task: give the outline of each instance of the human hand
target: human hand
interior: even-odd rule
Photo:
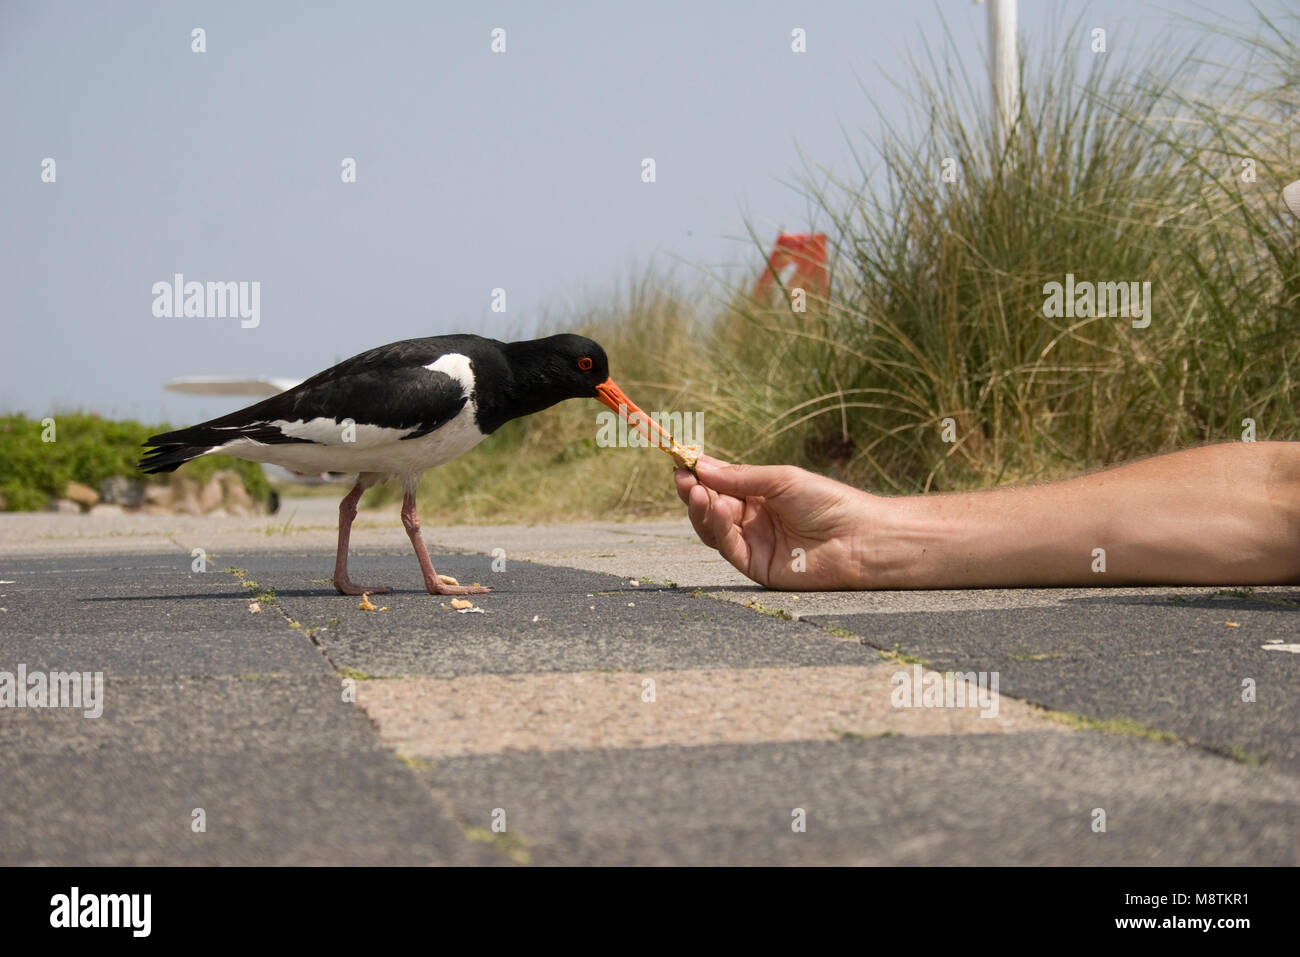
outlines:
[[[691,523],[702,541],[719,552],[742,573],[765,587],[786,590],[858,589],[870,586],[865,553],[867,530],[882,507],[883,500],[836,481],[793,466],[732,465],[708,456],[700,457],[695,475],[682,468],[674,473],[679,496],[687,504]]]

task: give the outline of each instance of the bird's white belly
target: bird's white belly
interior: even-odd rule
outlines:
[[[265,444],[242,438],[210,450],[214,454],[228,454],[251,461],[274,464],[299,472],[314,474],[328,471],[346,473],[370,472],[403,475],[413,475],[451,460],[476,446],[485,437],[475,422],[475,406],[468,400],[455,417],[429,434],[413,439],[402,439],[409,429],[392,429],[360,424],[349,427],[332,418],[319,418],[306,422],[274,422],[285,434],[310,439],[310,443]]]

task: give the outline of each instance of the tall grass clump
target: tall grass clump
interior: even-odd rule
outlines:
[[[1285,31],[1265,22],[1263,39],[1240,38],[1250,61],[1236,70],[1210,69],[1193,56],[1169,56],[1141,69],[1096,56],[1081,81],[1075,39],[1031,63],[1021,78],[1021,110],[1003,147],[988,132],[985,87],[963,73],[952,50],[928,61],[905,90],[915,122],[905,130],[884,125],[853,177],[805,187],[831,235],[835,256],[831,293],[811,301],[807,313],[738,296],[713,330],[721,367],[712,396],[701,395],[731,454],[752,460],[795,461],[874,487],[901,491],[982,486],[1002,480],[1044,477],[1194,443],[1240,437],[1242,418],[1255,418],[1260,438],[1295,438],[1298,414],[1287,393],[1297,365],[1297,231],[1277,202],[1281,186],[1300,175],[1294,158],[1298,52]],[[1045,282],[1064,282],[1068,272],[1081,282],[1151,282],[1152,322],[1143,330],[1121,317],[1059,318],[1044,316]],[[1254,159],[1255,180],[1242,181],[1242,158]],[[945,160],[956,174],[954,183],[942,180]]]
[[[1189,445],[1241,438],[1249,418],[1259,439],[1300,439],[1300,409],[1290,391],[1300,369],[1300,225],[1280,205],[1280,189],[1300,176],[1300,51],[1296,18],[1280,24],[1260,15],[1252,28],[1233,36],[1220,24],[1200,24],[1204,36],[1226,37],[1236,55],[1212,64],[1191,49],[1133,61],[1088,53],[1077,24],[1058,48],[1024,54],[1019,109],[1005,142],[989,133],[986,75],[968,76],[951,42],[924,56],[901,88],[909,120],[895,127],[882,117],[849,176],[811,171],[801,188],[813,213],[811,227],[831,236],[830,289],[810,290],[806,311],[795,312],[780,276],[777,295],[760,301],[743,288],[719,282],[707,294],[651,271],[546,326],[589,334],[608,349],[615,379],[647,410],[704,411],[706,450],[734,461],[798,463],[874,490],[904,493],[1049,478]],[[432,521],[545,520],[655,514],[676,507],[667,459],[653,450],[596,448],[596,403],[571,402],[504,427],[474,454],[430,472],[421,501]],[[1135,329],[1130,316],[1047,316],[1045,286],[1069,275],[1088,283],[1150,283],[1149,326]],[[773,237],[754,235],[756,273]]]

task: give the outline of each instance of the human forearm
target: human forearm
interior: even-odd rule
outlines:
[[[1220,584],[1300,581],[1300,443],[1233,443],[1174,453],[1065,481],[1029,487],[891,500],[886,520],[858,537],[867,588],[912,588],[1150,584]]]

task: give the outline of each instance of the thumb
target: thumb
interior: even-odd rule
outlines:
[[[696,473],[700,482],[714,491],[740,498],[751,496],[771,496],[786,490],[793,482],[799,470],[790,466],[759,466],[726,464],[710,457],[702,457],[697,464]]]

